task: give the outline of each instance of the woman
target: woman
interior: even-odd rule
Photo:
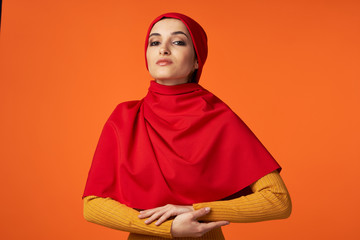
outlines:
[[[150,239],[199,237],[199,239],[224,239],[220,227],[233,222],[251,222],[285,218],[289,216],[291,211],[291,201],[285,186],[278,172],[282,169],[247,127],[223,102],[198,84],[199,79],[207,56],[207,37],[201,26],[191,18],[177,13],[168,13],[160,16],[151,23],[147,34],[145,47],[147,68],[154,79],[150,84],[149,92],[143,100],[120,103],[105,124],[96,150],[84,193],[84,216],[89,221],[112,228],[130,232],[129,239]]]

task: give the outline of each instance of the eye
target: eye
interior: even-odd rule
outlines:
[[[174,41],[173,44],[183,46],[185,46],[187,44],[183,41]]]
[[[158,41],[154,41],[150,42],[149,46],[157,46],[161,43]]]

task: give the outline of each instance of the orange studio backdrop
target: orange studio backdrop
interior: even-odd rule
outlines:
[[[359,193],[356,188],[359,184],[360,156],[359,136],[360,70],[360,0],[322,1],[240,1],[236,0],[208,1],[185,0],[181,1],[63,0],[3,0],[0,45],[1,166],[0,171],[1,206],[0,239],[126,239],[127,233],[102,227],[85,221],[82,216],[82,193],[91,161],[103,124],[119,102],[143,98],[146,93],[151,77],[146,71],[144,59],[144,39],[148,25],[153,18],[164,12],[177,11],[193,17],[205,28],[209,38],[209,54],[200,83],[222,99],[244,120],[283,167],[282,176],[286,183],[293,201],[293,213],[289,219],[247,224],[232,224],[223,228],[227,240],[254,239],[358,239]]]

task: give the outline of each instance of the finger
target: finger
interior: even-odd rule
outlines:
[[[209,213],[211,209],[208,207],[204,208],[202,208],[193,212],[192,211],[193,219],[196,219],[200,217],[204,216]]]
[[[139,219],[140,218],[145,218],[149,217],[155,213],[155,212],[160,210],[161,208],[160,206],[159,208],[155,208],[142,211],[140,211]]]
[[[206,227],[211,229],[223,226],[228,225],[231,223],[227,221],[217,221],[215,222],[202,223],[200,224],[204,224]]]
[[[204,234],[216,228],[221,227],[227,225],[228,225],[231,223],[227,221],[215,221],[217,222],[201,223],[200,222],[201,226],[201,230],[202,234]]]
[[[146,224],[150,224],[151,223],[157,219],[165,213],[166,212],[161,211],[159,212],[154,213],[150,218],[148,218],[145,222]]]
[[[155,207],[157,208],[153,208],[140,211],[141,214],[146,214],[147,213],[156,211],[164,207]]]
[[[175,215],[177,215],[171,212],[167,212],[161,216],[155,224],[155,225],[159,226],[160,225],[164,222],[170,217]]]

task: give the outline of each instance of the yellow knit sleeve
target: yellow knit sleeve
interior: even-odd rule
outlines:
[[[250,186],[253,192],[254,193],[234,199],[225,201],[205,202],[192,205],[195,210],[205,207],[210,207],[211,211],[209,214],[199,219],[205,221],[218,221],[223,220],[242,223],[247,222],[256,222],[269,220],[286,218],[290,216],[292,207],[291,200],[285,185],[282,179],[277,171],[275,171],[266,175],[254,183]]]
[[[138,219],[139,212],[133,209],[110,198],[103,198],[95,196],[88,196],[84,198],[84,217],[87,221],[118,230],[140,234],[148,235],[157,236],[165,238],[172,238],[171,233],[171,225],[173,220],[169,220],[163,223],[159,226],[157,226],[153,223],[148,225],[144,223],[145,219]]]

